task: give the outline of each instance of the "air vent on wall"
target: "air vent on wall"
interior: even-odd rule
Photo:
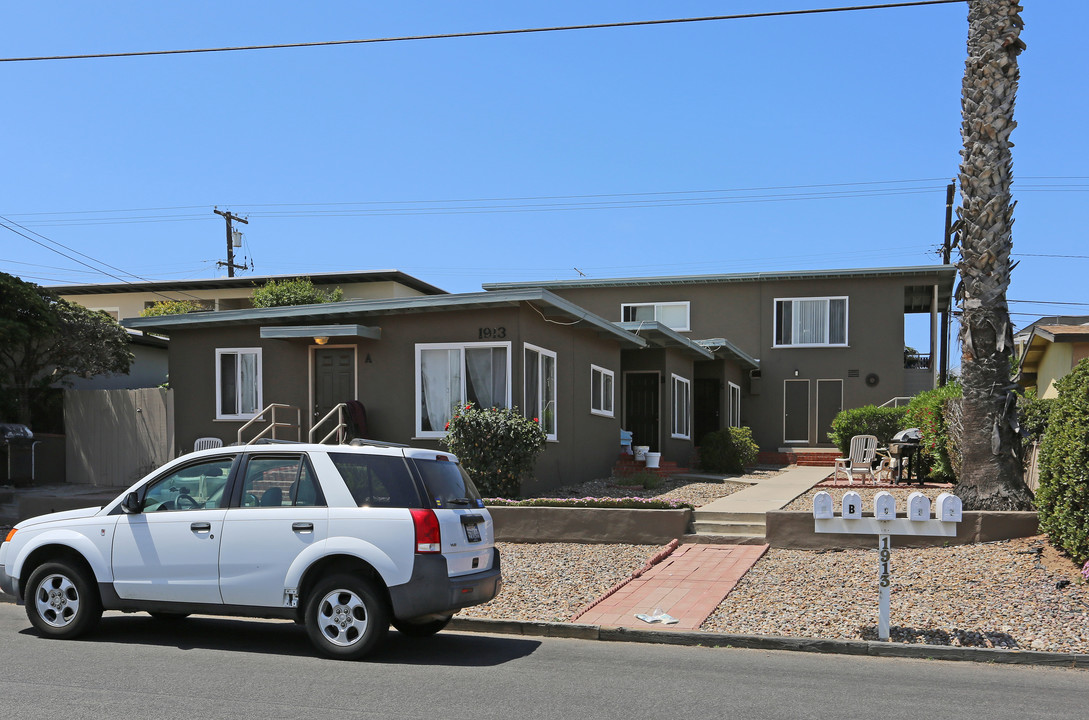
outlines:
[[[858,369],[849,369],[847,372],[847,377],[852,378],[857,378],[860,374]]]

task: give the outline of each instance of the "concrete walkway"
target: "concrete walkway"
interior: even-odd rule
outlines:
[[[740,580],[768,549],[766,544],[699,544],[684,544],[663,560],[604,597],[578,617],[577,623],[671,631],[696,631]],[[767,511],[780,509],[828,476],[831,469],[826,467],[791,467],[781,473],[702,507],[697,511],[745,517],[764,515]],[[679,620],[676,624],[647,623],[637,618],[635,614],[652,614],[656,608]]]

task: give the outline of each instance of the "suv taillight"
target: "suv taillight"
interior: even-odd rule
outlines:
[[[432,509],[411,509],[415,533],[416,553],[441,553],[441,538],[439,525],[437,517]]]

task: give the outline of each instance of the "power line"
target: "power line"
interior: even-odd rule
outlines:
[[[558,26],[452,33],[328,41],[164,50],[0,58],[0,62],[22,62],[114,58],[227,52],[368,44],[526,34],[567,31],[694,23],[733,20],[806,15],[962,3],[968,0],[917,0],[910,2],[757,13],[635,21]]]

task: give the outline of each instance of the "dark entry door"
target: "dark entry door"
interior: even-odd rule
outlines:
[[[314,386],[313,393],[314,405],[311,423],[315,423],[321,419],[336,405],[356,398],[354,377],[355,373],[354,363],[355,353],[354,348],[321,348],[314,351]],[[322,424],[322,428],[327,432],[335,427],[335,419]]]
[[[705,435],[721,429],[721,389],[720,382],[716,379],[701,379],[697,378],[694,382],[694,396],[693,401],[695,442],[699,443]]]
[[[626,428],[633,433],[633,446],[640,445],[649,446],[652,452],[659,452],[659,373],[628,373],[626,377],[626,396],[625,400]]]
[[[809,441],[809,380],[786,380],[784,387],[784,442],[793,442],[800,443]]]
[[[842,395],[843,381],[839,379],[817,380],[817,444],[827,444],[831,442],[828,437],[833,421],[842,409]]]

